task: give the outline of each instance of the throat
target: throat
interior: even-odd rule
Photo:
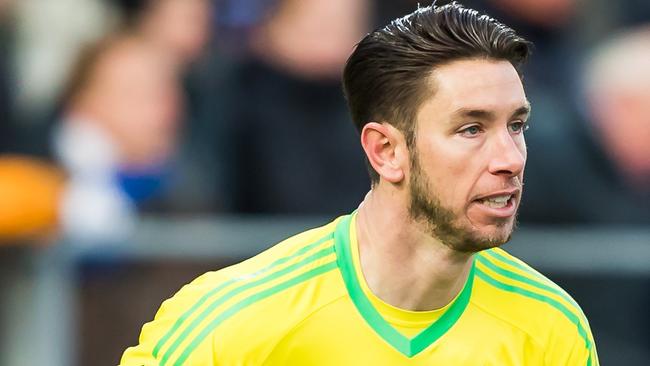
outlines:
[[[389,267],[384,264],[380,276],[372,269],[372,265],[361,263],[362,272],[369,291],[379,299],[387,304],[400,309],[410,311],[430,311],[442,309],[450,304],[461,292],[468,278],[472,264],[470,260],[467,265],[454,271],[450,269],[444,274],[439,270],[422,270],[418,272],[416,268],[410,267],[408,271],[404,269],[408,264],[390,271],[385,270]]]
[[[455,299],[464,287],[473,263],[473,255],[468,253],[460,253],[449,248],[443,244],[432,240],[420,240],[414,235],[377,235],[364,224],[364,217],[360,211],[357,219],[359,223],[356,228],[357,240],[351,240],[352,258],[360,281],[373,295],[390,306],[409,311],[428,311],[443,308]]]

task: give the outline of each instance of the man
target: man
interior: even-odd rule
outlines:
[[[65,103],[64,110],[54,137],[54,150],[69,177],[61,202],[60,223],[67,237],[82,241],[119,241],[128,236],[133,223],[136,205],[141,204],[161,193],[173,172],[172,161],[175,154],[182,103],[174,65],[161,56],[161,52],[139,37],[126,34],[110,37],[87,50],[78,61],[64,97]]]
[[[498,247],[510,238],[520,198],[526,151],[523,133],[529,108],[517,69],[529,53],[529,44],[504,25],[457,4],[422,8],[364,37],[350,57],[344,72],[344,88],[369,164],[372,188],[357,211],[320,228],[301,233],[240,264],[201,276],[163,304],[154,321],[144,326],[139,345],[126,351],[122,361],[124,365],[583,365],[598,365],[593,338],[586,319],[577,304],[559,287]]]

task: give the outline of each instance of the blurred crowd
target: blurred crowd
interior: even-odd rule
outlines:
[[[141,0],[0,0],[0,242],[69,237],[81,242],[118,241],[127,238],[142,213],[185,215],[211,214],[336,215],[353,210],[369,188],[362,151],[347,111],[340,85],[341,70],[355,43],[371,29],[417,8],[417,0]],[[634,0],[464,0],[463,5],[482,10],[509,25],[535,44],[534,53],[524,72],[526,89],[533,108],[527,139],[529,152],[520,222],[526,224],[580,225],[585,224],[650,225],[650,1]]]

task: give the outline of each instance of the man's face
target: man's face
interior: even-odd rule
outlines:
[[[409,178],[410,216],[423,224],[428,232],[453,249],[465,252],[473,252],[503,244],[508,240],[515,225],[515,219],[521,196],[523,172],[526,159],[526,148],[523,133],[529,109],[521,81],[515,69],[509,62],[478,59],[458,61],[437,68],[430,81],[435,94],[423,103],[417,115],[415,146],[410,147],[411,162]]]

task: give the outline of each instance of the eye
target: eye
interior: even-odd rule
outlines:
[[[508,126],[509,130],[514,134],[519,134],[527,130],[528,130],[529,126],[526,122],[520,121],[515,121]]]
[[[458,131],[462,136],[469,137],[473,137],[477,136],[482,132],[482,128],[478,125],[472,125]]]

